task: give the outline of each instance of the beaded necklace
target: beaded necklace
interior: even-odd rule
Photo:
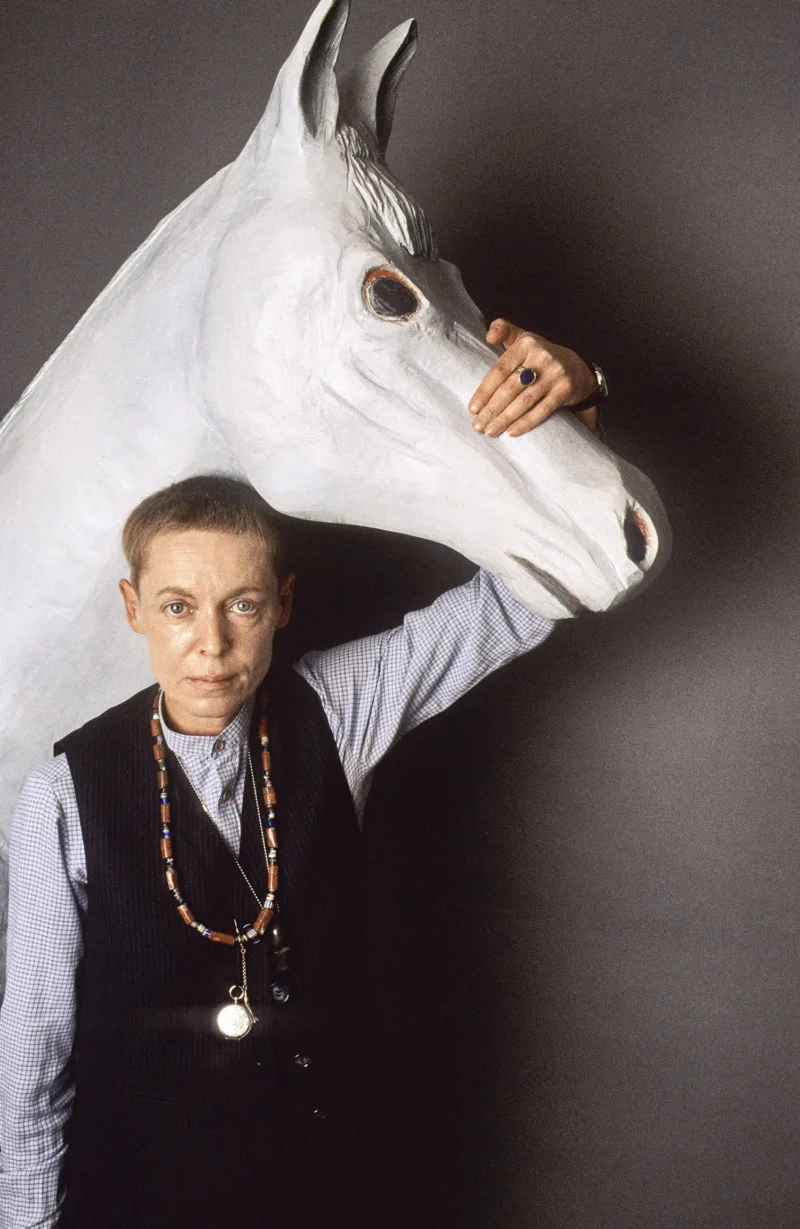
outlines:
[[[217,1016],[217,1026],[226,1037],[238,1039],[246,1035],[256,1020],[248,1000],[245,955],[245,944],[257,941],[266,933],[275,912],[279,875],[277,830],[275,824],[277,798],[271,775],[271,754],[267,713],[263,711],[259,720],[259,736],[263,776],[262,796],[267,817],[262,832],[267,864],[267,894],[262,907],[253,924],[241,930],[235,921],[236,935],[211,929],[197,919],[181,893],[172,849],[170,804],[168,790],[169,780],[166,759],[166,747],[159,712],[163,692],[160,688],[155,695],[150,723],[160,803],[160,849],[168,888],[176,902],[178,912],[184,922],[202,937],[216,943],[239,946],[242,972],[241,985],[231,986],[228,992],[232,1002],[221,1009]]]

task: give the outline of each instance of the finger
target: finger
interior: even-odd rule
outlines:
[[[477,414],[518,367],[527,361],[528,345],[530,339],[525,335],[519,339],[499,357],[484,377],[470,401],[468,407],[471,413]]]
[[[494,345],[501,344],[506,340],[513,328],[510,322],[500,318],[492,321],[488,328],[486,335],[486,341],[490,344]]]
[[[522,418],[516,421],[508,430],[508,436],[516,437],[526,433],[542,423],[556,411],[564,408],[564,394],[563,387],[556,386],[553,390],[528,413]]]
[[[530,413],[552,393],[553,383],[545,378],[532,386],[520,386],[517,382],[509,394],[510,398],[503,406],[498,398],[506,391],[501,389],[496,403],[497,407],[494,417],[483,425],[484,434],[492,438],[501,434],[512,424]],[[494,400],[483,412],[482,417],[492,409],[495,404]]]
[[[516,370],[512,375],[497,391],[477,417],[473,424],[474,430],[486,432],[491,435],[496,435],[510,423],[528,412],[546,396],[552,386],[546,375],[537,380],[534,384],[525,386],[520,384]],[[502,424],[495,430],[497,423]]]
[[[490,394],[481,407],[479,398],[475,397],[470,405],[477,405],[475,430],[484,431],[489,423],[526,390],[528,399],[519,402],[517,413],[525,412],[540,400],[556,381],[564,378],[563,366],[532,336],[527,334],[498,360],[484,381],[485,387],[479,391]],[[528,367],[533,369],[537,377],[534,383],[522,385],[520,381],[520,367]],[[511,367],[512,358],[514,366],[501,383],[499,378],[504,369]]]
[[[575,394],[575,382],[560,359],[550,354],[546,347],[538,343],[536,339],[526,335],[524,343],[526,354],[524,365],[533,367],[538,373],[538,378],[533,385],[524,386],[530,395],[529,400],[520,399],[519,370],[515,369],[479,412],[473,425],[477,431],[488,431],[488,425],[502,415],[503,421],[499,430],[491,433],[495,435],[500,433],[513,421],[542,401],[545,396],[558,386],[561,400],[556,408],[566,407]]]
[[[515,368],[503,383],[499,386],[476,416],[473,426],[476,431],[485,431],[500,416],[511,413],[511,420],[527,412],[549,392],[555,381],[546,369],[541,372],[534,383],[525,385],[521,384],[519,369]]]
[[[499,317],[491,323],[487,332],[486,339],[489,344],[502,344],[507,348],[517,340],[525,331],[511,322]]]

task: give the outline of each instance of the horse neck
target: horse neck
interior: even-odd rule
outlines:
[[[0,523],[4,525],[3,573],[30,572],[32,551],[50,580],[67,571],[75,585],[75,568],[89,570],[113,548],[126,513],[144,495],[202,465],[206,456],[220,457],[203,417],[203,400],[195,369],[195,343],[210,263],[227,214],[224,170],[167,217],[118,273],[31,384],[0,428]]]

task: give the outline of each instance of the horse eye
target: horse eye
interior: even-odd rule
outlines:
[[[367,304],[373,313],[380,318],[390,320],[407,320],[417,312],[421,305],[420,299],[407,283],[389,270],[381,269],[370,272],[364,285],[364,293]]]

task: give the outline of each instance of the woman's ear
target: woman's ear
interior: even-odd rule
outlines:
[[[119,582],[119,589],[122,595],[123,599],[126,617],[131,628],[136,632],[141,634],[141,629],[139,617],[139,600],[136,591],[128,579],[121,579]]]
[[[295,588],[296,577],[294,573],[289,573],[280,584],[279,590],[280,612],[279,619],[276,624],[276,628],[284,628],[288,623],[290,618]]]

